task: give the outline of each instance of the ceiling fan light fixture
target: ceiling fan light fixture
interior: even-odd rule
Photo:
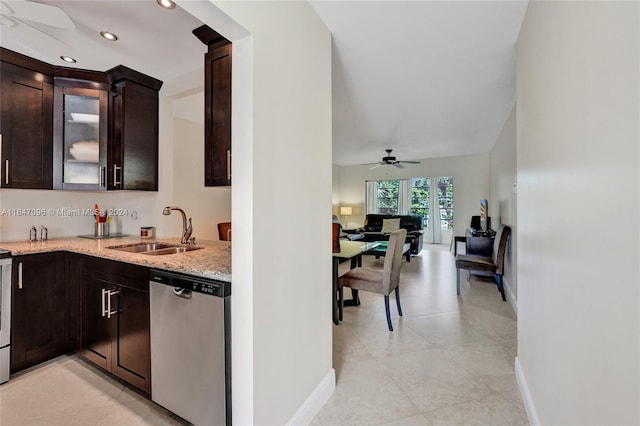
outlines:
[[[172,0],[156,0],[159,6],[165,9],[174,9],[176,6],[175,2]]]
[[[76,63],[77,61],[77,60],[73,58],[68,56],[63,55],[59,58],[68,63]]]
[[[107,40],[111,41],[115,41],[118,40],[118,39],[117,35],[111,32],[105,31],[101,31],[100,34],[100,36]]]
[[[366,163],[361,165],[373,166],[369,169],[374,169],[380,166],[392,165],[398,168],[404,168],[404,164],[421,164],[421,162],[417,161],[397,160],[396,157],[391,155],[393,149],[386,149],[387,156],[382,157],[382,161],[375,163]]]

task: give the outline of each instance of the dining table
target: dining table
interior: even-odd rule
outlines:
[[[340,240],[340,251],[332,253],[333,257],[332,292],[332,317],[334,324],[338,325],[340,320],[339,316],[338,301],[338,290],[339,268],[339,264],[345,261],[349,260],[351,269],[362,266],[362,254],[378,246],[381,242],[366,242],[358,241]],[[359,304],[357,293],[352,292],[352,299],[343,301],[345,306],[355,305]]]

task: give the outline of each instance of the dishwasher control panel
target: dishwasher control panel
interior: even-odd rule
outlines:
[[[189,290],[193,292],[205,294],[220,297],[225,297],[230,295],[231,291],[231,284],[227,282],[198,277],[152,269],[150,272],[150,281],[178,288]]]

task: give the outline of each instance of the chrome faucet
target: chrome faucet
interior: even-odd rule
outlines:
[[[183,226],[182,236],[181,240],[181,244],[195,245],[195,237],[191,237],[192,231],[192,220],[190,217],[187,222],[186,213],[180,208],[175,206],[168,206],[163,209],[162,215],[170,215],[172,210],[176,210],[180,212],[182,216]]]

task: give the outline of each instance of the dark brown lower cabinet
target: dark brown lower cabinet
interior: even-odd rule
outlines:
[[[84,255],[69,252],[65,252],[65,279],[67,283],[67,311],[68,317],[66,333],[67,339],[67,348],[69,352],[78,352],[82,347],[82,261]]]
[[[79,352],[88,360],[146,392],[150,394],[150,322],[148,269],[140,266],[72,253],[56,252],[17,256],[13,258],[12,283],[12,299],[11,374],[69,352]]]
[[[14,257],[12,275],[12,297],[11,372],[14,373],[63,354],[67,351],[66,333],[68,317],[64,257],[63,251],[54,253],[34,254]]]
[[[146,268],[98,258],[85,257],[83,261],[82,290],[82,311],[83,347],[81,354],[88,360],[150,394],[150,347],[148,273]]]

